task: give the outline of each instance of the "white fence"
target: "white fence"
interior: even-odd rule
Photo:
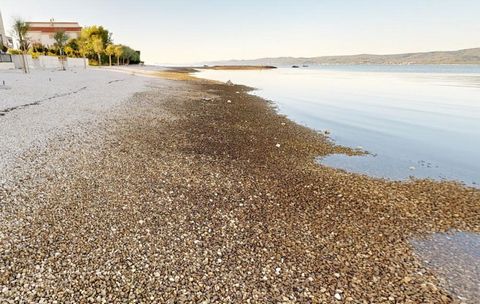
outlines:
[[[24,67],[24,59],[27,64],[27,67],[32,68],[34,67],[34,63],[32,58],[31,55],[25,55],[23,60],[22,55],[12,55],[12,62],[13,62],[16,69],[23,69]]]
[[[48,69],[61,69],[62,67],[61,63],[58,57],[54,56],[39,56],[38,59],[34,59],[35,68]]]
[[[34,60],[31,55],[25,55],[25,60],[29,69],[62,69],[62,63],[60,58],[55,56],[40,56]],[[68,58],[64,63],[66,68],[75,68],[88,66],[88,59],[78,58]],[[24,66],[23,63],[22,55],[12,55],[12,60],[14,64],[16,69],[23,69]]]
[[[69,68],[88,67],[88,59],[80,58],[67,58],[67,67]]]

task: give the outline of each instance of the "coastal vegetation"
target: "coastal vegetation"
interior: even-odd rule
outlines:
[[[30,41],[28,37],[28,23],[19,18],[14,20],[13,32],[17,41],[18,49],[8,49],[9,54],[28,54],[35,58],[41,55],[50,56],[65,56],[75,58],[88,58],[90,65],[102,65],[107,63],[113,65],[112,57],[116,57],[116,65],[137,64],[141,62],[140,56],[140,52],[126,45],[113,43],[112,33],[107,29],[102,26],[95,25],[82,28],[79,38],[73,38],[63,31],[59,31],[54,34],[55,43],[49,47],[38,42]]]

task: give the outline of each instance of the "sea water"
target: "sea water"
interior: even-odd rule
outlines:
[[[441,285],[452,294],[459,298],[462,302],[469,303],[477,303],[480,298],[480,235],[476,233],[455,231],[447,233],[436,233],[422,238],[411,240],[411,244],[416,254],[422,263],[439,277]]]
[[[271,70],[246,70],[242,71],[202,70],[197,76],[209,79],[246,85],[256,88],[253,94],[274,101],[280,113],[301,124],[320,131],[328,130],[329,136],[338,144],[363,149],[371,154],[364,156],[328,155],[319,160],[322,164],[350,171],[388,179],[403,180],[411,177],[458,181],[470,186],[480,187],[480,65],[410,65],[406,66],[372,65],[340,66],[315,66],[297,69],[287,67]]]

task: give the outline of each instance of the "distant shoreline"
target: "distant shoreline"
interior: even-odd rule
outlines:
[[[274,69],[278,68],[276,66],[266,65],[216,65],[212,66],[208,66],[198,67],[195,69],[201,69],[220,70],[259,70],[270,69]]]
[[[385,55],[365,54],[334,56],[304,57],[286,57],[264,58],[249,60],[238,60],[216,61],[210,62],[205,64],[212,65],[271,65],[275,66],[296,65],[340,64],[355,65],[381,64],[388,65],[401,65],[424,64],[480,64],[480,48],[473,48],[454,51],[439,51],[410,53]]]

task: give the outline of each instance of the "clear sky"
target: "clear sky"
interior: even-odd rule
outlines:
[[[212,60],[235,59],[251,59],[261,57],[342,55],[346,54],[371,53],[383,54],[435,50],[453,50],[480,46],[480,0],[257,0],[86,0],[76,1],[54,0],[0,0],[0,7],[7,29],[11,26],[13,16],[19,16],[29,21],[48,21],[51,17],[58,21],[77,21],[83,26],[96,24],[103,25],[113,33],[114,42],[126,44],[142,51],[143,59],[148,63],[193,63]]]

